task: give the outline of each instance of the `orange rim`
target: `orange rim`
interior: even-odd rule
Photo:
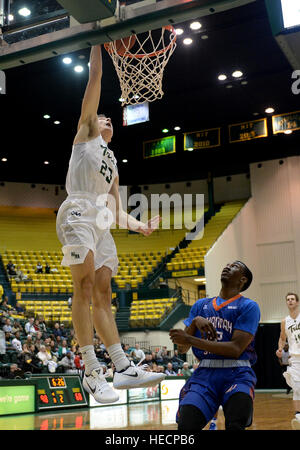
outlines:
[[[171,42],[167,46],[160,50],[150,53],[138,54],[134,54],[130,53],[120,54],[116,51],[118,55],[123,57],[138,58],[150,57],[157,56],[168,51],[175,44],[176,40],[176,33],[174,27],[170,25],[162,27],[162,28],[167,30],[174,34],[174,37]],[[111,43],[106,43],[105,42],[104,47],[109,54],[112,54],[111,45]]]

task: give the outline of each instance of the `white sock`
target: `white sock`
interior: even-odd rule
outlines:
[[[126,356],[124,352],[120,343],[119,343],[111,345],[107,349],[108,353],[114,365],[115,365],[116,371],[120,371],[126,368],[130,365],[130,362]]]
[[[86,345],[88,346],[80,347],[81,354],[82,352],[82,357],[85,367],[85,371],[86,375],[89,375],[92,371],[93,370],[99,368],[100,364],[96,357],[96,356],[93,345]]]

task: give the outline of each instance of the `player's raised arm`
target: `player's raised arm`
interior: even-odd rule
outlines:
[[[102,56],[101,45],[91,47],[90,60],[89,78],[82,103],[81,114],[78,125],[78,131],[82,124],[90,124],[92,120],[96,118],[100,100],[101,90],[102,68]]]
[[[119,180],[117,176],[109,193],[108,205],[109,209],[113,212],[115,221],[120,227],[144,234],[146,236],[148,236],[159,227],[160,220],[161,220],[160,216],[157,216],[151,219],[146,223],[137,220],[126,212],[123,208],[122,205],[119,192]],[[110,195],[112,197],[110,200]],[[111,201],[113,198],[113,202]]]

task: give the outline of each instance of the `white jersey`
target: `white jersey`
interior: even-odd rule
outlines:
[[[295,320],[290,315],[285,318],[285,332],[288,340],[289,348],[289,352],[290,356],[296,356],[300,357],[300,312]]]
[[[108,149],[107,145],[101,135],[96,138],[87,142],[73,145],[66,181],[66,190],[69,195],[78,194],[79,198],[81,193],[97,195],[107,194],[110,190],[115,179],[118,174],[117,166],[117,162],[112,151]]]

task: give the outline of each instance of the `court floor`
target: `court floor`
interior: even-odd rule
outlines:
[[[34,414],[28,414],[0,417],[0,430],[177,430],[175,416],[179,400],[165,400],[133,404],[79,409],[59,410]],[[292,395],[281,392],[256,392],[253,425],[247,430],[291,430],[291,420],[293,416],[293,408]],[[219,430],[224,430],[224,416],[220,408],[217,425]]]

